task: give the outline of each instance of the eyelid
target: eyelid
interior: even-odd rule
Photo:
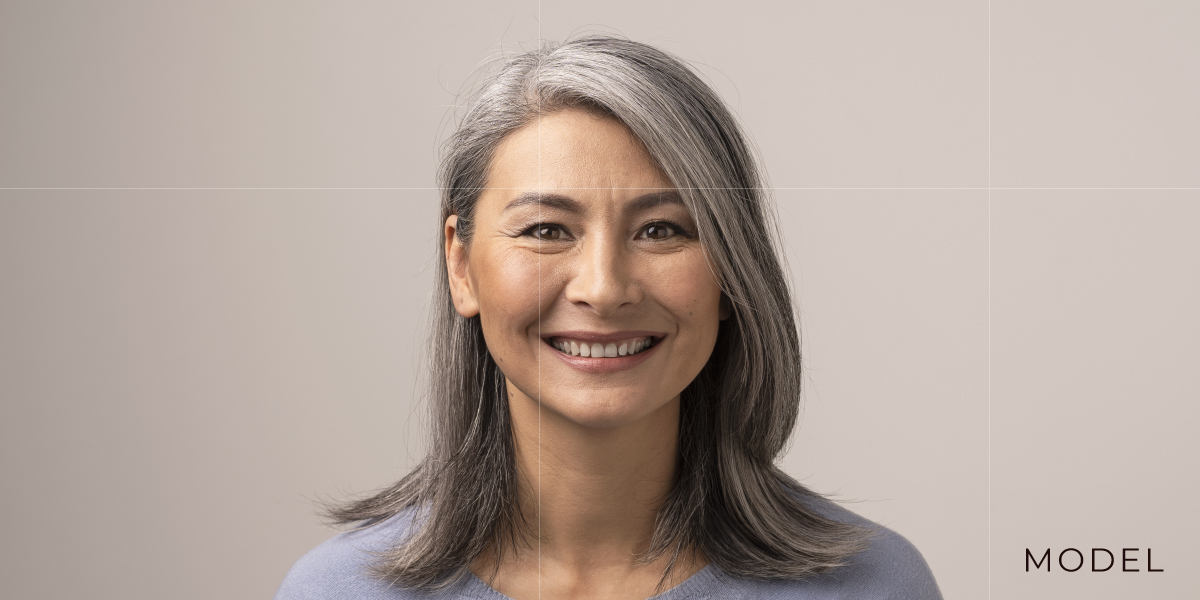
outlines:
[[[529,236],[544,242],[549,242],[562,241],[565,239],[572,239],[573,235],[568,228],[558,223],[550,222],[536,222],[521,230],[518,236]],[[548,240],[537,237],[534,233],[540,228],[554,227],[561,231],[563,235],[563,239],[556,240]]]
[[[673,221],[662,219],[655,219],[642,224],[637,230],[639,239],[650,239],[644,237],[646,229],[652,226],[658,225],[668,227],[673,230],[674,234],[688,238],[695,236],[687,229]],[[650,240],[653,241],[667,241],[665,240]]]

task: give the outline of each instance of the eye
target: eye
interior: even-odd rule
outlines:
[[[655,222],[647,225],[642,228],[640,237],[652,240],[665,240],[681,233],[680,227],[664,222]]]
[[[534,225],[525,231],[522,235],[528,235],[540,240],[547,241],[556,241],[564,239],[569,236],[561,225],[542,223]]]

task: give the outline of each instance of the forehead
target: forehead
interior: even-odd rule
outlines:
[[[504,197],[511,197],[530,190],[565,193],[582,198],[603,196],[612,198],[642,195],[648,191],[673,189],[668,179],[659,170],[639,140],[617,119],[578,109],[565,109],[544,116],[508,135],[498,146],[492,161],[487,186]]]

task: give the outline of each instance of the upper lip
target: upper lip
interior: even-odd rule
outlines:
[[[564,338],[572,340],[599,343],[615,342],[634,338],[643,337],[662,338],[664,333],[646,330],[631,330],[608,333],[603,333],[591,331],[573,330],[571,331],[543,332],[541,337],[548,340],[554,338]]]

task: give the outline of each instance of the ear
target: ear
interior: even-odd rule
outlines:
[[[733,308],[731,300],[727,294],[722,290],[719,303],[719,320],[725,320],[731,317],[733,312]]]
[[[457,234],[458,215],[452,215],[447,218],[444,229],[446,265],[451,294],[456,311],[465,318],[473,317],[479,313],[478,302],[468,274],[468,256],[467,249]]]

